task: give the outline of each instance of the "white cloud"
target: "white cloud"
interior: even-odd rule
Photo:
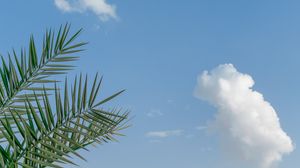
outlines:
[[[148,137],[157,138],[166,138],[172,136],[178,136],[182,135],[183,131],[184,130],[176,129],[178,130],[173,130],[157,131],[153,131],[146,133],[147,138]]]
[[[115,19],[117,18],[116,11],[116,6],[112,5],[107,3],[106,0],[54,0],[56,7],[64,12],[80,12],[80,13],[84,12],[89,11],[93,13],[98,16],[100,20],[105,21],[109,20],[111,18]]]
[[[151,109],[150,112],[149,112],[146,114],[147,116],[152,118],[162,116],[163,114],[160,110],[156,109]]]
[[[72,8],[68,1],[64,0],[55,0],[55,5],[61,10],[65,12],[69,12],[73,9]]]
[[[196,129],[202,131],[202,130],[206,130],[207,128],[207,126],[197,126]]]
[[[254,82],[251,76],[238,72],[232,64],[225,64],[219,66],[210,72],[204,71],[198,78],[198,82],[194,93],[196,97],[209,102],[219,110],[212,125],[215,130],[220,136],[220,140],[227,155],[229,155],[237,162],[241,162],[242,166],[240,167],[248,167],[269,168],[282,159],[282,155],[292,152],[294,149],[291,138],[281,129],[278,116],[272,106],[264,98],[262,94],[252,89]]]

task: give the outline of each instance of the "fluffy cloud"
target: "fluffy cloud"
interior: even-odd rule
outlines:
[[[146,133],[146,136],[149,137],[160,138],[164,138],[172,136],[178,136],[182,135],[183,131],[184,130],[177,129],[179,130],[173,130],[157,131],[153,131]]]
[[[99,17],[102,21],[106,21],[112,18],[116,19],[117,18],[116,11],[116,7],[113,5],[107,3],[106,0],[54,0],[56,7],[64,12],[78,12],[82,13],[83,12],[90,11],[92,12]]]
[[[209,102],[218,109],[218,111],[211,127],[213,127],[220,137],[221,142],[226,154],[231,156],[234,160],[244,165],[241,167],[248,167],[269,168],[281,160],[283,154],[287,154],[293,151],[294,147],[290,138],[282,129],[279,122],[279,119],[273,107],[264,98],[262,94],[252,89],[254,82],[251,76],[238,72],[232,64],[225,64],[217,67],[210,72],[205,71],[198,77],[197,84],[194,94],[196,97]]]

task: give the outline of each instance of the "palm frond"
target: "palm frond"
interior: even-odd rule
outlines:
[[[69,61],[74,61],[78,59],[78,56],[72,55],[82,50],[82,47],[87,43],[81,42],[74,42],[82,30],[80,30],[70,36],[70,25],[66,24],[65,26],[61,26],[57,34],[52,30],[47,31],[44,37],[41,54],[38,54],[33,36],[30,38],[28,52],[22,49],[19,56],[15,51],[15,50],[5,58],[1,56],[2,66],[0,69],[0,114],[6,113],[6,115],[10,115],[8,109],[16,107],[14,105],[27,100],[34,101],[34,94],[27,94],[27,99],[25,96],[26,92],[30,92],[34,91],[36,92],[44,90],[53,90],[53,87],[49,87],[43,88],[43,86],[50,83],[57,82],[56,80],[50,79],[51,76],[65,73],[74,67],[65,63]],[[19,107],[14,111],[20,112],[24,112],[25,107]],[[41,96],[39,93],[37,96]]]
[[[55,108],[52,108],[46,89],[41,101],[35,95],[35,102],[29,100],[25,102],[27,116],[16,113],[11,113],[13,118],[16,122],[17,128],[20,135],[16,136],[13,131],[6,118],[0,119],[0,121],[4,127],[0,129],[5,138],[9,144],[10,150],[4,150],[2,157],[4,163],[8,165],[17,163],[19,165],[25,167],[58,167],[63,163],[76,164],[68,157],[70,153],[82,159],[84,159],[76,150],[84,148],[91,143],[102,143],[115,140],[114,136],[125,125],[122,125],[127,118],[128,112],[121,113],[121,110],[114,109],[107,111],[99,107],[99,102],[105,102],[115,97],[115,94],[103,100],[96,102],[102,79],[99,80],[97,76],[94,78],[93,85],[89,92],[87,77],[84,81],[80,75],[79,80],[75,79],[69,95],[66,79],[65,85],[64,94],[61,94],[57,86],[54,88],[55,96]],[[33,107],[37,105],[37,110]]]
[[[99,80],[98,75],[96,75],[90,88],[87,76],[83,79],[82,75],[75,79],[69,88],[66,78],[63,89],[58,88],[57,80],[52,78],[54,75],[64,74],[75,67],[67,63],[78,59],[75,53],[79,52],[86,43],[80,42],[75,42],[81,30],[70,36],[70,25],[66,24],[65,26],[61,26],[57,34],[51,30],[47,31],[44,37],[41,54],[38,54],[33,36],[30,39],[28,51],[21,50],[19,57],[15,51],[14,51],[5,58],[1,56],[2,64],[0,71],[0,167],[15,168],[20,167],[54,167],[58,168],[65,163],[76,165],[72,160],[70,155],[74,155],[82,159],[85,159],[78,153],[78,149],[86,149],[86,146],[95,143],[104,143],[110,141],[115,141],[114,135],[121,135],[118,131],[128,127],[126,123],[128,115],[127,111],[123,112],[119,109],[104,110],[101,106],[123,92],[123,90],[112,95],[102,100],[98,101],[99,92],[102,81],[102,76]]]

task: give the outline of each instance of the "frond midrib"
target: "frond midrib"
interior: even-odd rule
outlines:
[[[3,115],[10,106],[12,102],[19,93],[23,91],[31,85],[30,81],[34,79],[35,77],[41,73],[42,68],[46,66],[47,64],[52,62],[53,60],[53,59],[57,58],[57,57],[62,55],[62,54],[61,50],[59,53],[52,56],[47,60],[46,59],[45,63],[39,65],[34,71],[27,79],[22,81],[18,89],[16,89],[12,96],[8,96],[6,100],[4,100],[4,102],[0,107],[0,115]]]

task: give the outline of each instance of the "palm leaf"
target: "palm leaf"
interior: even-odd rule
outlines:
[[[2,61],[2,68],[0,68],[0,167],[15,168],[20,167],[54,167],[59,168],[63,164],[70,164],[77,165],[71,160],[70,154],[85,160],[78,152],[78,149],[86,149],[86,146],[96,143],[100,144],[111,141],[115,141],[114,135],[120,135],[119,131],[127,127],[127,122],[128,112],[123,112],[119,109],[104,110],[102,105],[111,100],[123,92],[123,90],[112,95],[102,100],[98,100],[102,77],[99,79],[98,74],[95,76],[91,87],[89,87],[88,77],[80,75],[79,78],[75,78],[70,88],[66,79],[62,91],[58,86],[57,80],[52,78],[55,75],[63,74],[75,67],[66,63],[79,59],[72,54],[82,51],[81,47],[86,44],[81,42],[77,43],[75,41],[81,30],[72,35],[69,35],[70,25],[66,24],[65,26],[61,27],[57,33],[51,30],[47,31],[44,37],[41,54],[39,56],[33,37],[30,38],[28,53],[23,49],[18,57],[14,50],[7,58],[1,57]]]
[[[0,114],[6,113],[6,115],[10,115],[8,109],[13,108],[16,103],[25,101],[25,99],[30,101],[34,100],[34,94],[28,94],[28,99],[24,96],[26,92],[39,91],[43,91],[43,85],[50,83],[56,82],[58,81],[49,78],[54,75],[63,74],[74,67],[66,64],[67,61],[74,61],[78,59],[78,56],[72,55],[77,52],[82,51],[81,47],[87,43],[81,42],[74,42],[82,30],[77,31],[74,35],[70,35],[70,25],[66,24],[63,28],[61,26],[57,34],[52,30],[47,31],[44,37],[41,54],[38,56],[34,38],[30,37],[28,53],[23,49],[18,56],[14,49],[12,54],[8,54],[7,59],[2,56],[1,58],[2,62],[2,68],[0,68]],[[47,90],[53,89],[53,87],[48,87]]]
[[[94,94],[97,97],[99,91],[98,86],[100,86],[102,79],[98,80],[96,75],[93,82],[93,85],[88,92],[88,82],[87,77],[84,81],[81,76],[79,80],[75,79],[69,95],[66,81],[63,93],[62,95],[59,89],[55,86],[55,110],[48,100],[49,98],[45,89],[44,94],[41,101],[36,95],[35,101],[25,101],[27,116],[16,113],[10,113],[16,121],[21,121],[17,125],[17,129],[20,133],[19,137],[15,135],[6,118],[0,119],[4,128],[0,129],[11,149],[7,153],[16,153],[16,157],[13,159],[9,156],[3,155],[6,165],[16,164],[26,167],[60,167],[59,165],[67,163],[77,165],[67,156],[70,153],[82,159],[84,159],[76,150],[83,149],[88,145],[94,143],[100,144],[106,142],[115,140],[113,136],[122,128],[121,125],[127,118],[129,112],[120,113],[120,111],[115,109],[108,111],[103,109],[95,103]],[[103,102],[105,100],[114,98],[115,94],[98,102]],[[71,97],[75,101],[70,101],[68,97]],[[32,108],[35,104],[39,109]]]

